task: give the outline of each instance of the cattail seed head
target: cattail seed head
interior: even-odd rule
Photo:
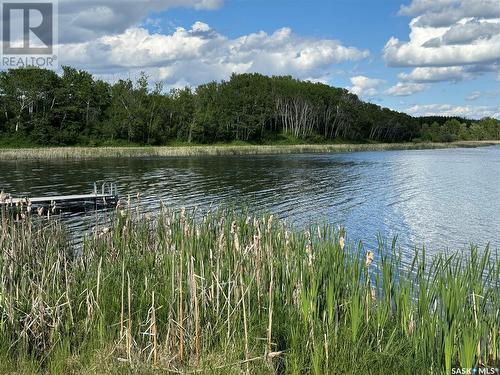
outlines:
[[[339,241],[339,245],[342,251],[343,250],[344,250],[345,245],[345,241],[344,237],[340,237]]]
[[[272,227],[273,217],[273,215],[270,215],[267,223],[267,231],[270,232]]]
[[[306,242],[305,251],[308,257],[309,266],[312,267],[313,263],[313,259],[314,259],[312,246],[311,235],[309,231],[308,231],[304,234],[306,234]]]
[[[415,324],[413,316],[411,313],[410,318],[408,325],[408,332],[411,336],[413,333],[415,328]]]
[[[367,268],[370,267],[373,262],[374,258],[374,254],[373,252],[369,250],[366,255],[366,260],[365,264]]]

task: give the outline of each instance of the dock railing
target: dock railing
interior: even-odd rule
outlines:
[[[59,205],[70,204],[75,205],[80,204],[82,205],[88,202],[96,204],[102,203],[105,206],[118,200],[118,189],[116,183],[110,182],[104,182],[101,186],[101,192],[98,191],[97,185],[94,181],[93,193],[88,194],[52,196],[30,197],[13,197],[9,194],[2,192],[0,194],[0,206],[4,206],[35,205]]]

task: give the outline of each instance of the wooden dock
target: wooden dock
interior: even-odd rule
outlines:
[[[41,206],[50,205],[54,206],[75,205],[84,205],[88,203],[97,205],[100,204],[104,204],[104,205],[115,202],[118,198],[118,193],[116,184],[112,183],[107,183],[103,184],[100,192],[99,192],[95,183],[93,192],[89,194],[69,195],[35,197],[30,198],[28,197],[11,197],[4,194],[0,200],[0,206],[11,206],[28,205]]]

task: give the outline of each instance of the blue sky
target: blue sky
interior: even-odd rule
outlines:
[[[60,0],[61,17],[60,30],[62,36],[61,61],[88,69],[108,80],[128,75],[132,77],[145,70],[153,80],[162,80],[169,87],[200,84],[209,80],[226,79],[231,73],[258,72],[265,74],[290,74],[298,78],[322,81],[334,86],[348,88],[365,100],[416,115],[429,114],[462,115],[467,117],[500,116],[500,1],[494,0],[269,0],[176,0],[126,1],[108,0],[85,2],[77,0]]]
[[[328,83],[334,86],[351,87],[350,76],[361,74],[393,82],[398,69],[387,69],[380,52],[390,36],[408,34],[408,17],[398,17],[399,4],[393,1],[343,0],[270,0],[226,0],[223,9],[199,11],[187,8],[175,9],[150,15],[159,20],[158,26],[147,26],[152,32],[160,30],[164,32],[174,32],[176,27],[189,27],[197,21],[206,23],[224,35],[235,38],[262,30],[270,34],[279,28],[288,27],[299,35],[324,39],[336,39],[346,45],[369,50],[371,55],[366,61],[346,62],[332,67]],[[386,98],[373,98],[382,105],[393,106],[400,100],[386,102]]]

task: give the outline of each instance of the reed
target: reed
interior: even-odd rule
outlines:
[[[381,242],[378,249],[366,249],[347,240],[345,232],[329,226],[306,231],[294,230],[272,217],[251,216],[226,210],[208,212],[202,219],[184,211],[177,212],[163,208],[154,220],[150,215],[139,216],[132,210],[119,210],[111,228],[96,229],[79,247],[69,242],[67,230],[54,218],[1,213],[0,229],[0,373],[191,373],[230,374],[243,372],[263,374],[342,373],[416,373],[449,374],[453,367],[498,366],[500,317],[500,258],[488,248],[481,251],[473,247],[465,254],[441,255],[431,258],[421,251],[416,253],[410,265],[405,267],[395,242],[391,246]]]
[[[429,142],[415,143],[378,143],[356,144],[315,144],[293,145],[218,145],[196,146],[170,146],[148,147],[75,147],[11,149],[7,148],[0,148],[0,160],[17,160],[84,159],[107,158],[175,157],[200,156],[241,155],[313,153],[331,153],[363,151],[408,150],[490,146],[500,144],[500,141],[462,141],[447,143],[433,143]]]

